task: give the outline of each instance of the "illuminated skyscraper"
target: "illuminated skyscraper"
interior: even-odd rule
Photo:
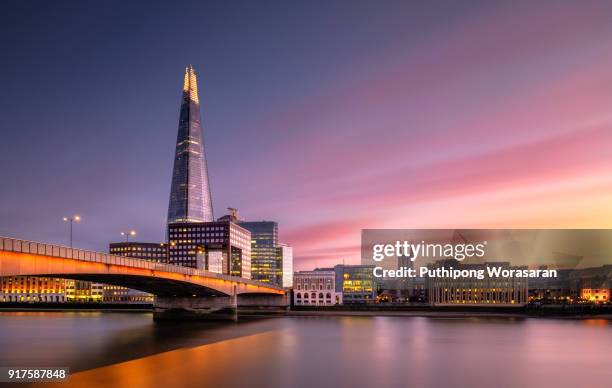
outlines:
[[[194,70],[190,65],[185,71],[184,82],[173,171],[167,221],[169,225],[176,222],[207,222],[214,221],[210,187],[206,159],[204,151],[204,141],[200,115],[200,108],[196,75]]]

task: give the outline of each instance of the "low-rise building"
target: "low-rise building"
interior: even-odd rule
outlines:
[[[428,277],[426,281],[428,288],[428,297],[430,305],[476,305],[519,306],[527,304],[528,277],[492,278],[484,275],[483,278],[473,277],[459,277],[454,279],[450,277]],[[466,264],[452,260],[443,260],[430,264],[428,267],[433,269],[443,267],[461,270],[486,270],[487,266],[502,267],[506,269],[524,269],[528,267],[513,267],[507,262],[502,262],[475,264]]]
[[[313,271],[303,271],[295,272],[293,277],[294,293],[294,304],[298,306],[308,305],[323,306],[330,306],[342,303],[342,293],[337,292],[335,283],[336,277],[334,270],[317,270]]]
[[[333,269],[336,279],[336,291],[342,294],[342,298],[343,304],[366,304],[375,303],[377,294],[373,273],[374,265],[336,265]]]
[[[0,302],[18,302],[35,303],[39,302],[56,303],[66,302],[66,280],[58,278],[39,277],[31,276],[10,276],[0,278]]]

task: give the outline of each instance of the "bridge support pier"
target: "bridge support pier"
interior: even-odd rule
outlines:
[[[237,299],[234,294],[233,296],[208,296],[177,297],[157,296],[155,297],[153,317],[155,321],[172,320],[192,320],[237,321]]]

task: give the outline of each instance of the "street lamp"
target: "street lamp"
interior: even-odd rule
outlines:
[[[75,215],[71,217],[63,217],[63,221],[65,222],[69,222],[70,226],[70,246],[72,249],[73,243],[73,222],[80,222],[81,218],[79,215]]]
[[[121,235],[126,237],[126,242],[129,242],[129,238],[130,236],[134,236],[136,235],[136,231],[135,230],[131,230],[128,232],[121,232]]]

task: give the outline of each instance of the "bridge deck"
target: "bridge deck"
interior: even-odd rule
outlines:
[[[272,285],[238,277],[221,274],[203,270],[170,264],[160,263],[103,253],[17,239],[5,237],[0,237],[0,267],[0,276],[23,275],[46,275],[58,277],[65,275],[75,275],[74,268],[81,278],[94,275],[93,279],[101,275],[110,277],[115,276],[135,275],[142,277],[155,278],[181,281],[207,287],[212,284],[223,284],[223,292],[227,293],[227,284],[238,285],[238,292],[255,292],[275,294],[284,294],[283,288]],[[67,273],[58,272],[56,265],[52,271],[38,270],[39,265],[16,270],[13,264],[9,270],[9,264],[21,260],[26,260],[32,257],[36,259],[49,259],[45,261],[58,263],[56,259],[63,259],[72,263]],[[74,265],[75,261],[84,265]],[[37,268],[34,272],[31,268]],[[2,255],[3,251],[8,253]]]

